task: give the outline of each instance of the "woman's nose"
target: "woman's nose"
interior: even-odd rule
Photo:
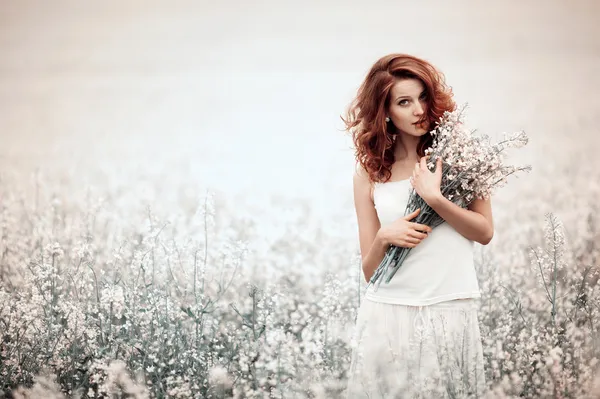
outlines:
[[[423,114],[423,106],[421,104],[417,104],[414,111],[415,115],[419,115]]]

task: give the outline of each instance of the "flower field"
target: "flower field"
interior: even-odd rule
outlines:
[[[252,250],[256,238],[252,225],[210,194],[202,197],[191,206],[161,212],[143,204],[124,211],[117,191],[103,197],[92,190],[67,190],[64,182],[34,180],[31,185],[35,190],[20,189],[4,175],[0,194],[0,397],[73,397],[84,398],[121,397],[219,398],[266,397],[334,398],[343,396],[349,363],[352,328],[364,283],[360,276],[356,243],[330,236],[306,223],[307,215],[301,214],[263,256]],[[480,318],[485,354],[488,397],[575,398],[600,396],[597,377],[599,312],[598,261],[600,250],[598,205],[590,194],[569,202],[576,209],[562,220],[531,202],[521,202],[517,218],[498,217],[494,245],[477,247],[476,262],[482,294]],[[308,214],[310,207],[296,207]]]

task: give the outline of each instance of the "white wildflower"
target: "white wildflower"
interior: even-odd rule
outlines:
[[[214,366],[209,372],[209,383],[214,386],[220,386],[224,388],[229,388],[232,386],[232,382],[231,378],[229,374],[225,368],[221,366]]]

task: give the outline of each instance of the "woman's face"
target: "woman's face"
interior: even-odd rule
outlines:
[[[427,126],[414,125],[418,120],[422,118],[427,111],[426,106],[426,97],[427,93],[424,92],[424,86],[419,79],[407,78],[396,82],[392,88],[390,93],[391,97],[388,111],[388,115],[395,127],[401,131],[407,134],[418,137],[428,133]]]

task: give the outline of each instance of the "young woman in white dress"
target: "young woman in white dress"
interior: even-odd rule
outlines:
[[[382,281],[379,287],[369,286],[359,309],[352,343],[353,349],[347,388],[347,398],[481,398],[486,386],[482,346],[477,312],[480,293],[473,258],[474,241],[486,246],[493,237],[493,223],[490,200],[475,200],[464,210],[440,194],[441,170],[439,162],[435,173],[426,168],[424,152],[433,143],[430,131],[445,111],[456,110],[452,90],[444,83],[444,75],[425,60],[406,54],[391,54],[381,58],[372,66],[349,109],[345,122],[355,144],[357,167],[353,179],[355,211],[357,216],[363,276],[369,281],[390,245],[413,248],[389,284]],[[411,221],[419,211],[404,215],[410,189],[414,189],[446,222],[434,229]]]

